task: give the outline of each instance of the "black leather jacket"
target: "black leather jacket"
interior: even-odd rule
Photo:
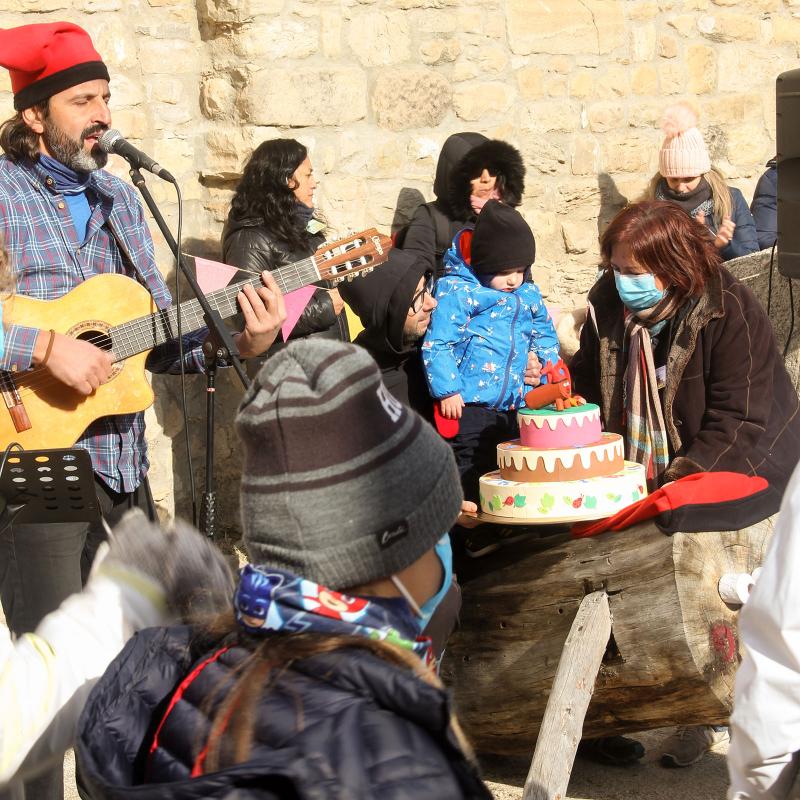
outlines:
[[[287,244],[277,240],[261,220],[254,218],[239,219],[231,214],[226,222],[222,236],[223,261],[232,266],[236,266],[250,273],[276,269],[308,257],[325,241],[322,234],[306,234],[307,246],[301,250],[291,250]],[[344,312],[336,316],[330,294],[321,287],[312,297],[289,337],[291,340],[314,335],[345,341],[349,339],[346,318]],[[279,340],[267,352],[272,353],[284,345]]]

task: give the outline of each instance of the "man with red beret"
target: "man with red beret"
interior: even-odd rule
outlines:
[[[111,126],[109,73],[87,32],[69,22],[53,22],[0,30],[0,66],[9,69],[16,114],[0,126],[0,240],[10,256],[18,293],[47,301],[60,297],[90,276],[121,272],[146,286],[160,309],[168,307],[172,300],[154,259],[154,248],[135,190],[102,169],[107,159],[97,140]],[[44,615],[58,607],[67,596],[81,589],[103,530],[75,522],[49,525],[12,525],[0,533],[0,596],[9,627],[17,635],[34,630]],[[148,466],[142,413],[103,418],[91,424],[76,444],[90,452],[95,472],[98,498],[107,520],[113,521],[130,505],[148,506],[152,517],[152,500],[146,480]],[[87,341],[18,324],[6,325],[5,349],[0,360],[0,368],[11,374],[38,367],[77,392],[88,395],[110,377],[113,356]],[[279,290],[268,272],[258,291],[248,287],[239,297],[246,324],[237,341],[244,358],[262,352],[273,342],[281,321],[282,307]],[[170,342],[150,352],[146,368],[160,372],[179,371],[178,342]],[[205,368],[201,347],[205,330],[184,336],[184,364],[190,372]],[[59,797],[64,793],[60,785],[28,789],[28,797]]]

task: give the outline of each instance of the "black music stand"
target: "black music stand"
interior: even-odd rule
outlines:
[[[43,524],[63,522],[96,522],[100,520],[101,514],[95,487],[94,474],[89,453],[81,448],[26,451],[21,450],[8,453],[0,475],[0,502],[3,506],[0,515],[0,532],[13,523],[30,523]]]

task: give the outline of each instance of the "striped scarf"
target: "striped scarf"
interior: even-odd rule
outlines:
[[[628,356],[623,385],[628,460],[645,465],[649,490],[658,487],[669,460],[668,439],[659,395],[653,356],[650,328],[659,322],[674,316],[681,304],[672,292],[667,291],[662,299],[656,305],[635,314],[626,309],[624,341]]]

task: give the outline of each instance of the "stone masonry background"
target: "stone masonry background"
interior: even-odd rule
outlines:
[[[177,176],[184,196],[184,251],[218,258],[219,237],[235,183],[252,148],[269,137],[294,136],[308,146],[320,184],[317,201],[335,233],[374,225],[385,231],[404,223],[419,201],[429,200],[438,150],[448,134],[469,129],[508,140],[520,148],[528,168],[522,210],[537,236],[536,278],[548,302],[567,310],[580,304],[596,273],[598,233],[627,199],[636,199],[657,167],[661,113],[672,101],[692,99],[714,161],[748,199],[775,146],[775,77],[798,66],[800,0],[242,0],[0,0],[0,27],[66,18],[88,29],[111,72],[113,125]],[[155,375],[156,405],[147,413],[154,493],[164,516],[190,514],[179,379]],[[233,421],[241,388],[231,373],[219,378],[216,465],[220,526],[236,532],[240,454]],[[204,378],[190,375],[188,386],[194,474],[202,491],[205,457]],[[178,211],[172,189],[152,176],[147,182],[175,232]],[[13,115],[8,74],[0,69],[0,114]],[[174,276],[169,253],[153,225],[161,267],[173,285]],[[114,156],[110,169],[126,178],[126,164]]]

